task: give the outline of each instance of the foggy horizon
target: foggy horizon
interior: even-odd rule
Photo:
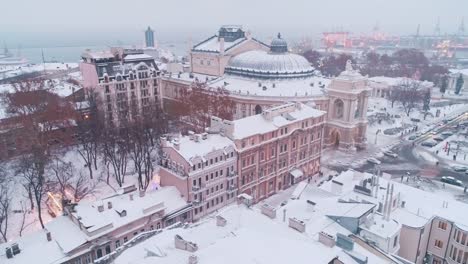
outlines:
[[[316,0],[309,1],[297,0],[285,2],[260,0],[255,2],[244,0],[229,2],[210,0],[187,2],[179,0],[168,2],[157,1],[146,3],[139,1],[129,4],[125,1],[112,1],[106,0],[97,2],[89,0],[71,2],[54,0],[34,1],[21,0],[2,3],[4,12],[0,18],[0,44],[4,42],[11,47],[20,46],[27,47],[83,45],[102,45],[120,42],[127,44],[137,44],[142,41],[144,29],[149,25],[154,29],[158,41],[185,41],[191,38],[196,41],[214,34],[221,25],[230,24],[242,25],[246,29],[252,31],[253,35],[262,39],[270,37],[281,31],[286,38],[317,37],[322,31],[345,30],[355,34],[369,34],[377,23],[381,32],[393,35],[401,35],[414,34],[419,23],[421,34],[432,34],[438,19],[440,19],[441,34],[452,34],[456,32],[468,6],[468,2],[457,0],[437,1],[432,3],[422,0],[413,0],[409,3],[403,0],[388,1],[382,0],[366,0],[354,1],[332,0],[324,2]]]

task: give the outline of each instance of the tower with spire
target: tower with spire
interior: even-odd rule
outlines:
[[[459,26],[458,33],[460,36],[464,36],[465,34],[465,30],[464,17],[462,17],[461,22]]]
[[[155,47],[154,34],[154,30],[153,30],[148,26],[147,30],[145,32],[145,43],[146,47],[154,48]]]
[[[435,35],[439,36],[441,34],[440,23],[440,17],[438,17],[437,20],[434,31]]]

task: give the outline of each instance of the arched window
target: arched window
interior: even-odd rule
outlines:
[[[334,101],[334,114],[335,112],[334,118],[339,119],[343,118],[344,112],[344,104],[342,100],[338,99]]]
[[[262,111],[262,107],[260,105],[256,105],[255,110],[255,114],[260,114],[264,111]]]

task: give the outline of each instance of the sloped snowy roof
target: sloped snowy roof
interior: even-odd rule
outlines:
[[[217,134],[209,134],[205,140],[200,137],[198,142],[191,140],[189,136],[184,136],[179,139],[179,150],[175,150],[181,154],[184,159],[188,161],[193,158],[197,156],[202,157],[209,153],[213,151],[235,146],[232,140],[224,136]],[[168,143],[168,146],[173,146],[173,143]]]
[[[146,211],[147,208],[158,205],[157,210],[164,209],[166,214],[183,208],[186,204],[185,200],[181,198],[179,191],[174,186],[167,186],[155,191],[147,192],[144,197],[139,197],[138,193],[133,193],[133,201],[129,197],[130,194],[120,195],[90,203],[81,203],[76,206],[73,214],[76,218],[80,218],[80,222],[86,227],[89,232],[93,232],[105,227],[105,232],[109,232],[145,216],[155,212],[156,211]],[[104,205],[104,212],[98,212],[98,205]],[[116,212],[127,211],[126,216],[122,217]],[[107,204],[110,201],[113,205],[113,209],[108,209]],[[104,232],[98,232],[95,236],[102,236]]]
[[[314,76],[302,78],[271,80],[248,78],[237,76],[225,75],[223,77],[216,79],[209,83],[211,87],[224,87],[234,95],[252,96],[256,96],[260,99],[270,97],[301,97],[320,96],[324,95],[324,88],[327,88],[331,81],[332,80],[322,77]]]
[[[225,70],[227,73],[250,77],[271,78],[289,78],[309,76],[313,75],[314,71],[313,67],[310,64],[304,57],[296,54],[288,53],[275,53],[258,50],[245,52],[231,58]]]
[[[274,116],[270,121],[263,115],[270,111],[274,111],[276,108],[268,109],[264,113],[247,117],[233,121],[234,126],[233,139],[243,139],[255,135],[260,134],[264,134],[276,130],[280,127],[296,122],[310,118],[318,117],[325,114],[325,112],[318,110],[306,105],[301,104],[299,109],[298,107],[293,111],[283,115],[278,115]],[[292,120],[286,116],[292,117]],[[278,107],[285,107],[283,105]]]
[[[124,61],[145,60],[152,59],[154,58],[150,55],[146,54],[130,54],[125,56]]]
[[[216,226],[216,221],[214,217],[207,218],[196,224],[185,228],[178,228],[162,232],[144,242],[125,251],[115,260],[114,264],[126,264],[131,263],[148,264],[152,263],[165,264],[187,263],[189,255],[197,255],[199,263],[210,264],[236,264],[240,263],[249,264],[268,263],[272,264],[289,263],[301,264],[312,263],[328,263],[336,257],[347,264],[356,264],[357,262],[350,257],[339,247],[330,248],[318,242],[318,234],[309,232],[302,234],[288,227],[286,223],[282,222],[282,217],[273,220],[261,214],[258,208],[249,209],[242,205],[233,205],[221,210],[220,215],[228,221],[225,227]],[[174,248],[174,235],[179,235],[186,240],[196,243],[198,247],[197,251],[193,253]],[[390,263],[366,250],[356,243],[353,252],[369,257],[369,263]],[[162,257],[153,257],[149,256],[151,252],[163,252]],[[343,232],[347,231],[329,220],[328,225],[333,225]],[[309,219],[314,220],[313,212],[309,211]],[[306,204],[304,200],[299,201]]]
[[[220,51],[220,42],[217,35],[215,35],[201,42],[193,47],[192,51],[212,52],[216,52],[219,53]],[[234,47],[248,39],[244,38],[240,38],[236,40],[231,42],[225,41],[224,44],[224,50],[226,51]]]

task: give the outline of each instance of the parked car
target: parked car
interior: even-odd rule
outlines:
[[[421,143],[421,146],[429,147],[433,147],[437,145],[438,143],[434,141],[425,141]]]
[[[440,134],[443,134],[441,135],[448,137],[453,135],[453,133],[449,131],[447,131]]]
[[[453,170],[457,172],[463,172],[468,170],[468,167],[464,166],[463,166],[456,165],[451,167],[452,169]]]
[[[436,141],[440,142],[444,140],[444,138],[440,137],[434,137],[433,140]]]
[[[414,140],[418,137],[415,135],[410,135],[412,136],[408,137],[408,140]]]
[[[398,156],[397,154],[391,151],[384,151],[384,155],[394,158],[397,158]]]
[[[381,161],[377,160],[379,159],[373,158],[369,158],[368,157],[367,162],[370,163],[377,165],[381,164]]]
[[[447,183],[453,185],[459,186],[463,186],[463,182],[454,178],[455,177],[447,176],[443,176],[442,178],[441,176],[441,181],[445,183]]]
[[[414,122],[420,122],[421,120],[417,118],[411,118],[410,120]]]

